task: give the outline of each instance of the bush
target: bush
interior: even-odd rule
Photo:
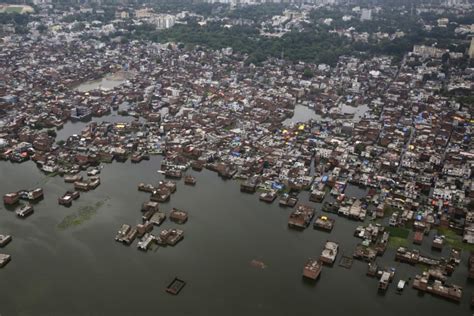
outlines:
[[[49,129],[47,132],[48,136],[55,138],[57,135],[56,131],[52,129]]]

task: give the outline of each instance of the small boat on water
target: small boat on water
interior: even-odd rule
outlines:
[[[401,294],[401,293],[403,290],[406,284],[406,281],[404,280],[399,280],[398,284],[397,285],[397,293]]]
[[[180,294],[179,293],[186,284],[186,282],[176,277],[175,277],[173,281],[167,286],[166,291],[167,292],[174,295]]]

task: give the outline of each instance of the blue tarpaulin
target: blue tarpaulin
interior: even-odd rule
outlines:
[[[279,190],[283,189],[284,187],[284,185],[279,183],[273,182],[272,185],[272,189]]]

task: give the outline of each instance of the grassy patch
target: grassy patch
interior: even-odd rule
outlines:
[[[406,238],[394,237],[390,237],[388,243],[388,247],[394,249],[396,249],[400,247],[408,247],[409,245],[409,243],[407,239]]]
[[[393,213],[397,211],[398,211],[398,209],[389,205],[385,205],[383,209],[384,213],[384,217],[386,218],[392,216]]]
[[[399,227],[385,227],[386,231],[390,233],[390,235],[388,243],[388,247],[396,249],[396,248],[401,247],[408,247],[409,243],[407,239],[409,235],[410,231],[407,229]]]
[[[387,230],[390,234],[390,237],[394,237],[403,239],[407,239],[409,234],[409,230],[404,228],[398,227],[386,227],[386,232]]]
[[[445,237],[445,243],[450,246],[453,247],[468,251],[474,251],[474,244],[470,244],[462,242],[462,236],[457,234],[456,232],[451,229],[441,227],[437,229],[439,235],[444,235]]]
[[[97,212],[100,207],[105,203],[105,199],[104,201],[100,201],[92,205],[85,206],[80,208],[76,213],[67,216],[56,226],[61,230],[63,230],[80,225],[86,221],[91,219]]]

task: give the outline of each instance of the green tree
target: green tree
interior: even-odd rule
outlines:
[[[308,79],[312,78],[314,75],[313,71],[309,68],[305,68],[303,72],[303,78]]]

